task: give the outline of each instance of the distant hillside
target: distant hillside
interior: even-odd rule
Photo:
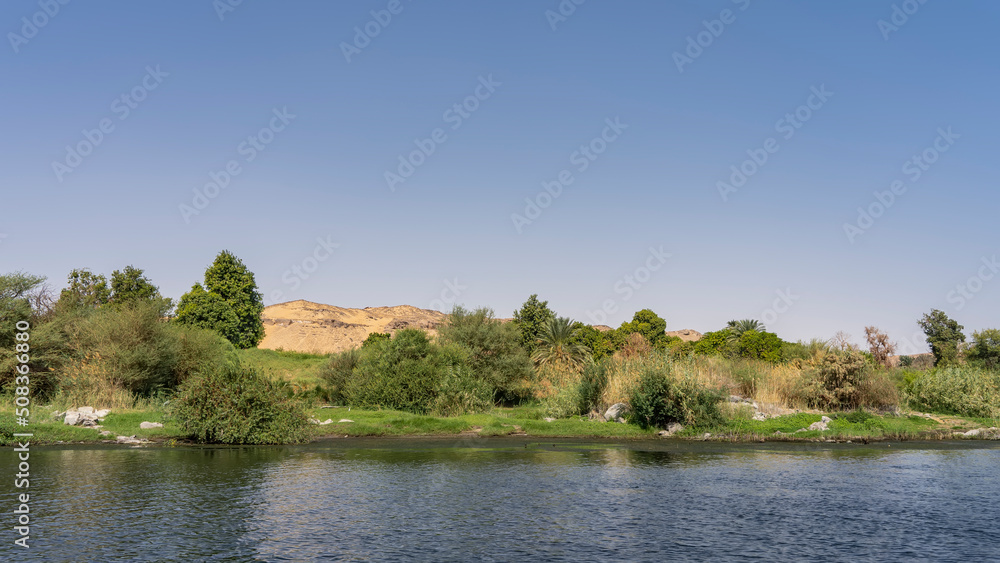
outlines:
[[[406,305],[390,307],[372,307],[361,309],[345,308],[299,300],[266,307],[263,314],[265,337],[259,348],[318,353],[332,353],[358,347],[373,332],[386,332],[392,334],[402,328],[420,328],[436,336],[436,329],[446,320],[446,315],[437,311],[422,309]]]

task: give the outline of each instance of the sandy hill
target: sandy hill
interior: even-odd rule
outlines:
[[[439,312],[406,305],[390,307],[372,307],[361,309],[344,308],[301,300],[266,306],[263,315],[266,336],[260,344],[261,348],[303,352],[330,353],[357,347],[373,332],[386,332],[392,334],[403,328],[417,328],[426,330],[432,335],[436,334],[436,329],[444,322],[446,315]]]

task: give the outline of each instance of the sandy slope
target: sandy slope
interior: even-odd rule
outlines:
[[[361,309],[345,308],[299,300],[266,307],[263,314],[265,329],[265,337],[259,348],[322,353],[338,352],[359,346],[373,332],[385,332],[392,333],[403,328],[418,328],[426,330],[432,335],[436,334],[436,328],[447,318],[443,313],[404,305],[392,307],[372,307]]]

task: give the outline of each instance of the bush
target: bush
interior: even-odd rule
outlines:
[[[968,360],[972,364],[986,369],[995,370],[1000,369],[1000,330],[994,329],[981,330],[973,333],[971,345],[967,353]]]
[[[456,366],[448,366],[438,386],[432,409],[433,413],[440,416],[453,416],[488,411],[493,405],[493,389],[484,381],[474,376],[469,368],[463,364]]]
[[[655,369],[646,368],[642,373],[637,388],[633,391],[630,401],[630,419],[644,428],[666,428],[671,422],[679,422],[686,425],[711,425],[721,422],[722,418],[719,403],[723,398],[720,392],[701,387],[686,378],[676,378],[670,373]]]
[[[876,371],[866,360],[866,355],[855,350],[842,353],[829,353],[824,356],[811,384],[804,391],[811,406],[835,409],[854,409],[862,407],[885,408],[898,404],[898,391],[885,371]]]
[[[306,442],[308,420],[300,404],[291,399],[280,384],[268,379],[255,370],[233,366],[227,366],[221,369],[208,371],[187,380],[179,389],[170,406],[170,415],[178,420],[182,429],[198,442],[207,443],[264,445]]]
[[[589,412],[590,410],[599,409],[601,397],[608,382],[608,376],[606,362],[588,364],[583,371],[580,379],[578,396],[580,401],[579,408],[579,412]]]
[[[329,401],[335,403],[345,402],[346,396],[346,390],[353,373],[361,358],[362,354],[361,349],[351,349],[333,355],[319,370],[319,376],[324,382],[326,386],[326,394]]]
[[[514,323],[502,323],[494,318],[492,310],[483,307],[472,312],[456,306],[449,317],[448,324],[439,330],[439,339],[442,344],[452,343],[465,349],[468,354],[468,363],[474,376],[484,381],[493,391],[493,401],[510,403],[521,400],[520,389],[524,382],[531,379],[534,373],[530,358],[520,343],[521,334]]]
[[[345,389],[345,396],[351,404],[369,408],[381,408],[401,410],[422,414],[427,413],[434,404],[439,386],[449,367],[456,368],[464,363],[463,351],[454,347],[439,347],[432,344],[423,331],[415,329],[405,329],[397,332],[391,340],[384,340],[364,350]]]
[[[993,371],[970,367],[950,367],[915,373],[908,377],[906,388],[911,406],[935,412],[950,413],[969,416],[992,418],[1000,417],[1000,373]]]

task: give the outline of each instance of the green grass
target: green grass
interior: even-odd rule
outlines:
[[[287,381],[295,387],[297,392],[315,389],[316,385],[321,385],[322,381],[318,375],[320,367],[329,360],[329,355],[324,355],[253,348],[238,351],[239,359],[244,366],[256,368],[263,373],[277,379]]]

